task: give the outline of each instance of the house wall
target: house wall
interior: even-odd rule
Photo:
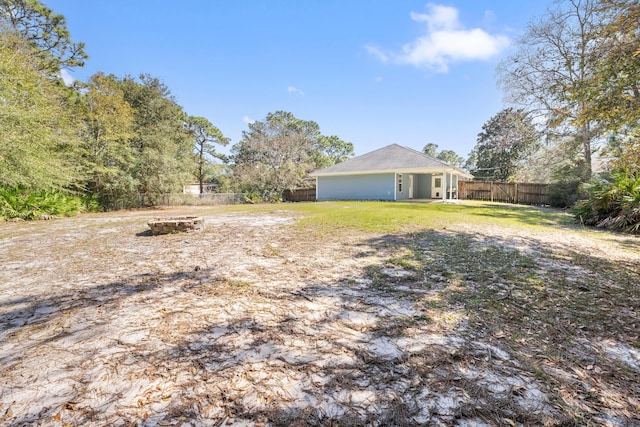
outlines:
[[[414,181],[417,185],[417,192],[414,188],[414,197],[421,199],[427,199],[431,197],[431,175],[424,174],[420,174],[415,176]]]
[[[409,190],[410,174],[406,173],[402,174],[396,174],[396,201],[409,200]],[[402,191],[400,191],[399,184],[400,176],[402,180]]]
[[[323,176],[317,177],[317,200],[394,200],[394,191],[397,184],[395,174],[390,173],[386,174],[374,174],[342,176]],[[408,195],[408,188],[404,189],[405,185],[403,182],[403,192]]]

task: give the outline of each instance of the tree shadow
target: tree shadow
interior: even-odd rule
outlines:
[[[569,248],[551,248],[543,241],[532,238],[525,242],[509,239],[462,233],[430,231],[380,239],[384,243],[391,241],[402,249],[422,276],[438,279],[444,275],[448,285],[440,293],[444,307],[462,306],[468,316],[469,333],[492,345],[508,350],[521,363],[519,369],[547,386],[547,392],[557,408],[561,408],[565,417],[581,424],[590,422],[603,423],[611,420],[622,425],[632,425],[639,421],[640,397],[635,379],[640,371],[640,356],[637,332],[640,328],[637,314],[640,309],[640,273],[635,265],[627,260],[613,260]],[[404,260],[391,259],[391,264],[402,265]],[[586,396],[583,387],[588,387],[590,391]]]
[[[413,425],[454,424],[461,420],[501,425],[506,418],[522,425],[561,425],[600,423],[607,419],[631,426],[637,419],[637,369],[620,356],[626,349],[631,356],[639,325],[638,272],[613,262],[567,250],[558,254],[534,239],[524,242],[445,230],[379,236],[358,243],[353,255],[360,259],[378,259],[361,273],[346,272],[328,282],[311,281],[287,289],[239,281],[213,269],[135,275],[105,284],[0,302],[7,310],[0,317],[2,379],[0,421],[8,425],[57,422],[102,425],[125,422],[153,425],[185,421],[223,423],[233,419],[272,425]],[[42,366],[49,376],[21,378],[28,364],[45,363],[47,352],[60,359],[63,367]],[[16,400],[30,394],[36,397],[29,403]],[[57,393],[45,399],[36,389]]]
[[[636,236],[632,237],[618,238],[617,241],[620,245],[624,247],[635,251],[639,253],[640,253],[640,236]],[[616,237],[620,237],[620,235],[616,233]]]

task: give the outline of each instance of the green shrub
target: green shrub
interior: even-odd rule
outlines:
[[[640,233],[640,171],[632,171],[618,170],[610,174],[598,176],[582,186],[582,190],[586,193],[587,199],[578,201],[571,211],[575,217],[576,221],[587,225],[633,233]]]
[[[32,191],[21,188],[4,188],[0,187],[0,218],[5,220],[15,218],[19,218],[27,220],[37,219],[44,215],[67,216],[74,215],[85,210],[85,206],[81,197],[64,193],[60,191],[54,191],[42,190]]]
[[[90,194],[86,194],[80,197],[85,211],[90,212],[97,212],[102,211],[106,208],[92,195]]]
[[[573,206],[577,201],[579,197],[579,189],[581,184],[580,181],[569,181],[567,182],[556,182],[548,185],[548,190],[549,204],[554,207],[563,208]]]
[[[245,200],[249,203],[253,204],[257,203],[261,203],[265,201],[264,200],[262,196],[256,192],[246,192],[248,193],[244,193]]]

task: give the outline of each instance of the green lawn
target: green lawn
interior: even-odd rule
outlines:
[[[285,204],[239,205],[225,207],[225,211],[267,212],[272,211],[289,211],[304,214],[298,225],[303,228],[312,227],[322,231],[333,230],[392,233],[404,231],[424,229],[440,229],[458,223],[475,224],[491,222],[498,226],[538,228],[552,226],[571,226],[573,222],[571,216],[559,210],[544,210],[537,208],[504,204],[466,201],[457,204],[431,203],[376,202],[346,202],[290,203]]]

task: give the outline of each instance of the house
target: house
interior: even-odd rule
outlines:
[[[316,200],[385,200],[396,201],[416,199],[457,199],[458,180],[468,180],[474,178],[469,173],[423,153],[397,144],[393,144],[374,151],[316,171],[311,174],[316,180]]]
[[[192,183],[183,186],[183,194],[188,194],[198,196],[200,195],[200,183]],[[203,190],[204,194],[209,194],[214,193],[216,188],[217,188],[217,184],[213,183],[203,183]]]

